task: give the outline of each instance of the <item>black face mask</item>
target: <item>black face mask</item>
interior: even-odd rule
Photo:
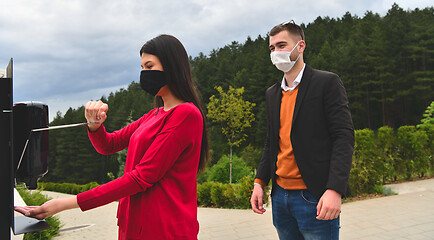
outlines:
[[[167,85],[167,82],[165,78],[164,73],[163,71],[155,70],[142,70],[140,76],[140,80],[141,88],[145,91],[154,96],[156,95],[163,86]]]

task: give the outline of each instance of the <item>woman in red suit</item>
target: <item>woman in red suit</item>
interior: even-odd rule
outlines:
[[[108,183],[70,198],[51,200],[39,207],[16,207],[17,211],[34,218],[43,219],[64,210],[78,207],[84,211],[119,200],[118,213],[119,239],[197,239],[199,228],[197,217],[197,187],[196,180],[197,172],[204,169],[209,153],[205,117],[200,106],[198,95],[192,81],[188,56],[182,44],[174,36],[161,35],[144,43],[140,51],[142,71],[140,77],[141,87],[150,94],[156,95],[156,102],[162,102],[163,106],[152,110],[133,123],[120,130],[110,133],[106,132],[103,123],[107,117],[108,105],[102,102],[87,102],[85,110],[85,116],[88,122],[98,122],[88,126],[88,135],[95,149],[102,154],[112,154],[126,148],[128,152],[123,176]]]

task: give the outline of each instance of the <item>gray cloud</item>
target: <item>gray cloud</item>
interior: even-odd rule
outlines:
[[[384,15],[395,1],[404,9],[422,8],[433,5],[429,0],[404,1],[382,0],[353,1],[341,0],[306,0],[301,2],[293,0],[273,0],[269,1],[253,0],[214,0],[210,1],[194,0],[173,1],[128,0],[124,1],[106,0],[89,1],[83,0],[60,1],[40,0],[27,1],[21,0],[0,0],[0,68],[6,67],[10,57],[14,58],[14,101],[34,100],[46,102],[50,107],[50,118],[54,117],[57,111],[65,112],[69,107],[77,107],[92,99],[98,98],[138,80],[140,69],[139,49],[145,41],[162,33],[171,34],[179,38],[191,56],[197,56],[200,51],[207,54],[212,50],[235,41],[243,42],[249,36],[265,35],[270,28],[276,24],[293,18],[298,23],[309,23],[319,16],[341,17],[346,12],[362,17],[368,10]]]

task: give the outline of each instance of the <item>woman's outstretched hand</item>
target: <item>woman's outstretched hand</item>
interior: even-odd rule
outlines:
[[[106,119],[107,117],[106,112],[107,114],[108,109],[108,105],[99,100],[100,101],[90,101],[86,104],[85,109],[85,119],[86,117],[88,123],[97,123],[95,124],[89,124],[88,127],[91,132],[96,131]]]
[[[26,216],[38,219],[38,220],[42,220],[62,211],[69,209],[76,208],[80,207],[79,206],[77,202],[76,196],[73,197],[60,199],[55,199],[48,201],[42,205],[40,206],[15,206],[15,211],[19,212]]]

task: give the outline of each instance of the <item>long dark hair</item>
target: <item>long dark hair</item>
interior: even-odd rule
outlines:
[[[157,56],[162,64],[167,82],[169,88],[174,95],[181,100],[193,103],[201,112],[203,119],[203,133],[202,138],[200,158],[198,171],[202,173],[209,158],[209,147],[207,130],[206,119],[201,104],[198,92],[193,83],[191,72],[191,67],[187,53],[181,42],[176,38],[170,35],[160,35],[146,42],[142,47],[140,51],[140,56],[145,53]],[[159,105],[162,101],[161,97],[157,96],[155,100],[156,105]]]

